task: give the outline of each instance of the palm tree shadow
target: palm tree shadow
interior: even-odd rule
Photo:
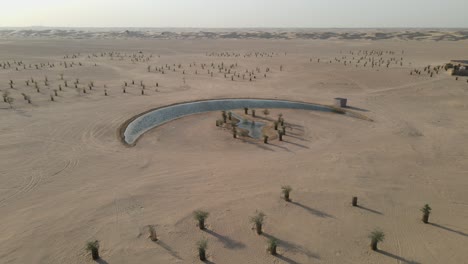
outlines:
[[[443,226],[440,225],[435,223],[429,223],[430,225],[446,230],[463,236],[468,237],[468,234],[464,233],[464,232],[456,230]]]
[[[244,243],[232,239],[226,236],[224,236],[215,232],[211,230],[205,229],[204,231],[209,234],[215,237],[221,242],[223,243],[226,248],[232,249],[241,248],[245,248],[245,244],[242,244]]]
[[[334,218],[333,216],[321,211],[312,208],[302,204],[298,202],[291,201],[290,203],[291,203],[297,206],[302,208],[312,214],[321,217],[326,218],[326,217],[330,218]]]
[[[159,245],[164,249],[172,256],[177,259],[182,260],[182,259],[178,254],[177,252],[173,250],[170,246],[164,243],[163,241],[159,240],[157,241],[154,242],[154,243]]]
[[[364,210],[377,214],[382,215],[384,214],[380,212],[366,207],[359,205],[355,206],[357,207]]]
[[[289,132],[287,136],[287,137],[291,137],[297,139],[301,141],[305,141],[308,142],[310,141],[301,137],[297,134],[292,134],[294,133]]]
[[[320,256],[299,245],[280,239],[272,235],[265,232],[264,231],[262,235],[268,239],[276,239],[278,242],[279,247],[281,247],[288,251],[295,252],[297,252],[305,255],[310,258],[319,259],[320,259]],[[298,263],[284,256],[278,255],[277,255],[277,257],[287,262],[288,263]]]
[[[384,255],[392,258],[403,263],[408,264],[420,264],[420,262],[417,262],[413,260],[409,260],[399,256],[393,254],[379,249],[379,250],[376,251]]]
[[[283,140],[283,142],[298,146],[299,147],[307,149],[308,149],[310,148],[306,146],[301,144],[290,142],[292,141]]]
[[[271,143],[268,143],[269,146],[272,146],[277,147],[284,150],[288,152],[291,152],[288,148]]]
[[[369,110],[361,108],[351,106],[347,106],[344,108],[360,111],[365,112],[369,112]]]
[[[274,256],[279,259],[280,259],[285,262],[291,264],[299,264],[299,263],[285,256],[278,254]]]
[[[240,140],[244,143],[250,144],[260,148],[264,150],[273,151],[274,151],[274,150],[264,145],[267,145],[265,144],[260,144],[256,142],[254,142],[244,139],[240,138]]]

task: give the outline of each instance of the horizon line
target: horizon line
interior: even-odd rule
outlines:
[[[0,26],[1,29],[8,28],[56,28],[79,29],[126,29],[124,28],[133,29],[464,29],[468,30],[468,27],[442,27],[438,26],[412,27],[393,27],[389,26],[375,27],[261,27],[252,26],[244,27],[189,27],[171,26],[163,27],[141,26]]]

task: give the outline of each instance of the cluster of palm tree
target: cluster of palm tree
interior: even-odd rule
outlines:
[[[226,58],[232,57],[237,58],[241,57],[246,58],[257,57],[255,58],[261,57],[259,58],[268,57],[274,57],[279,56],[279,53],[275,52],[255,51],[251,51],[244,53],[231,52],[227,51],[222,51],[224,52],[209,52],[205,53],[205,56],[210,57],[228,57]]]
[[[263,73],[263,78],[267,78],[267,74],[271,71],[270,67],[266,67],[264,70],[259,67],[255,67],[255,69],[250,69],[239,66],[237,62],[228,64],[223,61],[219,63],[212,62],[210,63],[201,63],[193,62],[186,65],[180,63],[176,63],[151,66],[153,65],[147,65],[146,70],[148,72],[152,72],[156,73],[165,74],[171,72],[175,73],[179,73],[183,76],[187,75],[191,73],[195,75],[201,75],[205,73],[210,77],[215,77],[215,75],[224,77],[224,79],[233,81],[240,80],[244,80],[253,81],[259,78]],[[184,84],[187,78],[183,77]],[[280,70],[284,67],[281,65]]]
[[[373,50],[357,50],[359,51],[340,52],[341,55],[332,59],[328,59],[329,64],[333,63],[337,63],[342,64],[345,66],[365,67],[369,66],[370,68],[379,67],[384,67],[389,68],[391,65],[403,67],[404,65],[404,60],[403,56],[404,52],[401,53],[401,56],[396,56],[397,52],[393,51]],[[320,63],[320,58],[318,58],[316,63]],[[314,61],[310,57],[310,62]]]
[[[252,229],[254,229],[257,235],[263,235],[263,227],[265,223],[266,215],[261,211],[257,210],[254,215],[250,217],[249,222],[253,225]],[[381,229],[377,228],[369,233],[368,237],[370,240],[370,246],[371,250],[376,251],[378,250],[378,243],[383,242],[385,238],[385,234]],[[210,214],[206,211],[202,210],[194,210],[193,215],[198,227],[201,231],[206,229],[206,221]],[[198,256],[201,261],[206,261],[207,259],[208,240],[205,237],[196,242],[196,248],[198,252]],[[100,258],[99,253],[99,247],[100,245],[98,240],[86,242],[86,248],[91,254],[93,260],[96,260]],[[267,242],[267,251],[272,255],[278,255],[277,248],[279,245],[279,240],[273,237],[270,237]],[[288,185],[283,185],[281,188],[281,197],[287,202],[291,202],[291,199],[290,195],[293,189]],[[159,239],[156,233],[156,229],[154,225],[148,225],[148,237],[152,242],[157,242]],[[432,209],[427,203],[421,209],[423,216],[422,221],[427,224]],[[352,202],[352,206],[357,206],[357,197],[353,197]]]
[[[228,112],[224,110],[221,113],[221,119],[216,119],[216,127],[220,127],[229,122],[226,121],[230,120],[232,122],[230,123],[232,130],[233,138],[236,138],[239,133],[242,137],[247,137],[248,135],[247,131],[241,130],[238,134],[237,127],[236,122],[232,121],[232,112]],[[277,120],[273,121],[273,125],[278,134],[279,141],[283,141],[283,138],[286,134],[286,130],[285,121],[282,113],[279,113]],[[245,116],[249,114],[249,109],[252,117],[256,117],[256,109],[250,109],[247,107],[243,108]],[[268,115],[270,115],[270,112],[267,108],[261,111],[268,121]],[[263,135],[263,140],[264,144],[268,144],[270,137],[269,135]]]

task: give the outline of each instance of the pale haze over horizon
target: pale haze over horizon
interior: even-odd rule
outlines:
[[[181,27],[204,28],[232,28],[253,27],[282,28],[294,27],[313,28],[384,28],[416,27],[468,28],[468,21],[466,12],[468,9],[468,0],[415,0],[411,1],[401,0],[384,1],[380,0],[293,0],[289,1],[275,0],[241,0],[233,1],[211,0],[135,0],[131,1],[105,0],[19,0],[15,1],[0,0],[0,27],[26,27],[33,26],[56,27]]]

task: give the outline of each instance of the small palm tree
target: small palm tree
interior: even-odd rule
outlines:
[[[276,238],[270,238],[267,243],[267,251],[272,255],[277,255],[277,251],[278,241]]]
[[[244,112],[247,116],[248,112],[248,108],[246,107],[244,107]]]
[[[232,112],[228,112],[228,119],[231,120],[232,120]]]
[[[280,113],[278,115],[278,122],[281,122],[283,115],[284,114]]]
[[[264,109],[263,112],[263,114],[265,115],[265,119],[270,113],[268,109]]]
[[[279,130],[278,132],[279,140],[279,141],[283,141],[283,132]]]
[[[223,122],[226,123],[227,115],[226,116],[226,111],[223,110],[222,113]]]
[[[357,203],[358,199],[355,195],[352,199],[352,206],[357,206]]]
[[[291,202],[289,195],[290,197],[290,192],[292,191],[292,187],[288,185],[281,187],[284,200],[289,202],[290,200]]]
[[[4,91],[2,94],[2,95],[4,102],[7,102],[7,98],[9,97],[9,91]]]
[[[378,243],[384,241],[385,235],[382,230],[376,229],[369,234],[369,238],[371,239],[371,243],[370,245],[372,250],[376,251],[378,249],[377,247]]]
[[[427,224],[429,219],[429,216],[431,212],[432,208],[427,204],[425,204],[421,210],[423,212],[423,216],[422,221]]]
[[[149,238],[153,241],[158,241],[157,235],[156,232],[154,225],[149,225],[148,228],[149,234]]]
[[[208,243],[207,239],[204,238],[200,240],[196,243],[199,254],[199,259],[202,261],[206,261],[206,251],[208,247]]]
[[[13,98],[9,96],[6,98],[6,102],[10,105],[10,108],[14,108],[13,107],[14,98]]]
[[[269,136],[265,135],[263,136],[264,138],[264,143],[267,144],[268,144],[268,140]]]
[[[92,256],[92,259],[95,260],[99,259],[100,258],[99,253],[99,242],[100,241],[97,240],[93,241],[87,242],[86,247],[87,251],[90,251]]]
[[[251,217],[250,220],[255,226],[256,231],[258,235],[261,235],[262,233],[262,227],[264,223],[265,215],[263,212],[259,212],[257,211],[255,215],[256,216]]]
[[[278,130],[279,121],[274,121],[274,129],[277,130]]]
[[[255,109],[252,109],[252,116],[255,117]]]
[[[201,210],[197,210],[193,212],[194,216],[194,217],[198,222],[199,229],[204,230],[205,228],[205,221],[209,215],[209,213]]]

